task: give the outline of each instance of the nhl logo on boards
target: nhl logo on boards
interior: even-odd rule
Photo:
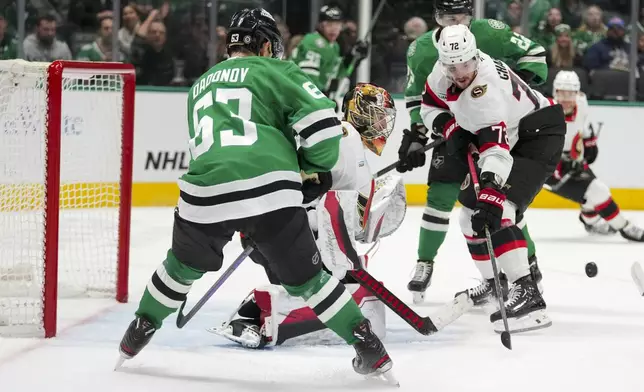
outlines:
[[[480,85],[473,87],[471,91],[471,97],[474,98],[478,98],[482,96],[486,93],[487,89],[487,85]]]

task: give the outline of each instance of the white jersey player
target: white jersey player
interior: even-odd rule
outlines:
[[[380,238],[390,234],[401,224],[406,210],[405,192],[401,177],[392,175],[374,180],[365,155],[366,148],[380,155],[393,128],[396,114],[393,100],[386,90],[371,84],[360,84],[345,96],[343,107],[344,117],[342,124],[344,136],[340,144],[340,157],[330,173],[320,173],[313,179],[304,182],[303,191],[311,228],[316,232],[318,245],[324,266],[332,274],[343,281],[365,316],[370,320],[374,331],[380,338],[385,336],[385,306],[364,288],[346,276],[347,269],[366,268],[369,255],[357,253],[357,242],[368,244],[377,243]],[[254,289],[236,311],[232,318],[221,326],[209,329],[213,333],[223,336],[248,348],[259,348],[269,345],[280,345],[286,341],[316,343],[336,340],[303,301],[287,294],[281,287],[278,280],[266,265],[261,254],[255,250],[250,256],[255,262],[264,266],[271,284]]]
[[[546,182],[546,188],[559,195],[580,204],[582,209],[579,218],[588,233],[607,235],[611,235],[619,232],[626,240],[644,242],[644,230],[629,222],[623,215],[612,197],[608,186],[598,179],[589,167],[596,159],[598,154],[597,137],[588,123],[588,104],[585,94],[580,91],[580,81],[578,75],[573,71],[559,71],[555,77],[553,84],[553,97],[563,106],[566,118],[567,130],[563,155],[554,173]]]
[[[484,279],[481,285],[466,291],[475,302],[482,296],[489,297],[496,294],[493,288],[493,273],[484,234],[486,228],[490,230],[497,262],[513,286],[505,306],[511,331],[518,332],[551,326],[545,311],[546,305],[530,272],[526,242],[522,232],[516,225],[517,217],[522,215],[554,170],[564,142],[565,124],[562,108],[529,87],[502,61],[493,59],[477,49],[475,38],[466,26],[458,25],[443,28],[438,44],[439,60],[428,77],[422,101],[421,116],[426,126],[430,127],[442,121],[448,153],[458,156],[467,165],[468,145],[473,143],[479,150],[478,166],[481,191],[476,194],[469,174],[462,186],[459,200],[463,206],[460,219],[462,231],[467,241],[469,250]],[[497,331],[503,331],[499,310],[490,316]]]

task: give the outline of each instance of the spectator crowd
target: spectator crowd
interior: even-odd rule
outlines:
[[[137,85],[187,86],[208,69],[210,64],[226,58],[225,42],[226,27],[216,27],[216,42],[210,42],[207,2],[194,0],[151,0],[123,1],[117,31],[119,53],[112,53],[114,17],[111,0],[27,0],[26,19],[27,35],[22,43],[16,41],[17,23],[16,1],[11,1],[0,13],[0,59],[17,58],[21,48],[23,58],[30,61],[52,61],[58,59],[74,59],[88,61],[125,61],[133,64],[137,72]],[[630,0],[530,0],[527,31],[522,31],[522,0],[486,0],[486,17],[502,20],[516,32],[526,35],[547,49],[547,62],[553,74],[560,69],[572,69],[579,73],[584,89],[591,85],[601,85],[595,79],[609,75],[608,88],[628,80],[630,44],[637,45],[637,69],[644,67],[644,29],[639,20],[629,21]],[[411,42],[435,26],[431,1],[399,0],[396,9],[402,12],[383,12],[373,33],[371,68],[371,79],[394,93],[402,93],[406,82],[406,52]],[[346,53],[359,38],[356,20],[346,20],[339,41],[342,52]],[[302,39],[305,32],[291,34],[288,25],[276,16],[277,22],[285,41],[286,55],[290,54]],[[240,1],[221,1],[219,22],[224,23],[235,10],[247,5]],[[593,98],[621,98],[620,94],[611,95],[600,89]],[[637,29],[638,40],[632,44],[629,39],[631,29]],[[356,15],[355,5],[345,2],[350,15]]]

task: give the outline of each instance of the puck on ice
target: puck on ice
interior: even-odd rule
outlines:
[[[596,276],[598,272],[597,266],[594,262],[590,262],[586,264],[585,269],[586,275],[591,278],[595,277]]]

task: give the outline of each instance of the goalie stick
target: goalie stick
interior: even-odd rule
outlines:
[[[464,293],[455,298],[450,302],[442,306],[440,310],[431,316],[422,317],[412,309],[363,268],[357,253],[350,240],[350,236],[345,223],[343,210],[334,191],[329,191],[326,197],[325,206],[330,215],[332,228],[340,249],[355,268],[346,272],[363,287],[370,292],[419,333],[426,335],[434,334],[453,322],[474,306],[472,300]]]
[[[365,270],[361,268],[347,271],[349,275],[386,305],[390,309],[418,332],[424,335],[431,335],[439,331],[459,318],[473,307],[473,303],[466,293],[461,294],[450,302],[442,306],[439,311],[430,316],[421,316],[389,290],[384,285]]]

